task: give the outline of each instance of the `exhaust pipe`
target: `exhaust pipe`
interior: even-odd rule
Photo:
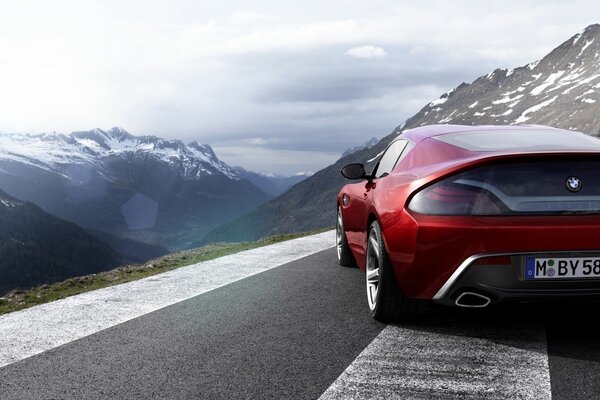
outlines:
[[[490,298],[484,295],[472,292],[464,292],[456,299],[455,303],[457,306],[471,308],[482,308],[488,306],[492,300]]]

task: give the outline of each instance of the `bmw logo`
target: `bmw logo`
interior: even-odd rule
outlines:
[[[573,192],[577,192],[582,188],[582,184],[581,180],[577,177],[573,176],[571,176],[566,179],[565,184],[566,187],[569,191]]]

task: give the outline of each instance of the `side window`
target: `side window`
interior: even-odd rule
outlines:
[[[403,151],[402,152],[395,165],[396,165],[407,156],[407,154],[416,146],[411,142],[407,142],[407,144]]]
[[[380,159],[374,175],[375,178],[380,178],[390,173],[396,164],[408,142],[405,140],[397,140],[390,145]]]

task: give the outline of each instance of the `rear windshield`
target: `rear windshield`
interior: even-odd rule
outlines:
[[[547,215],[562,214],[600,214],[600,158],[562,158],[508,162],[478,167],[449,177],[423,190],[415,199],[413,209],[426,214],[478,215],[537,214]]]
[[[582,133],[555,129],[528,129],[495,130],[458,132],[435,136],[434,139],[472,151],[493,151],[512,150],[535,151],[600,151],[600,142],[598,138],[586,135]]]

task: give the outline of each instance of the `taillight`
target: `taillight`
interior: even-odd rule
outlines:
[[[493,198],[491,194],[484,190],[474,188],[449,182],[444,181],[426,188],[415,195],[409,203],[409,209],[420,214],[439,215],[497,215],[503,213],[497,199]]]

